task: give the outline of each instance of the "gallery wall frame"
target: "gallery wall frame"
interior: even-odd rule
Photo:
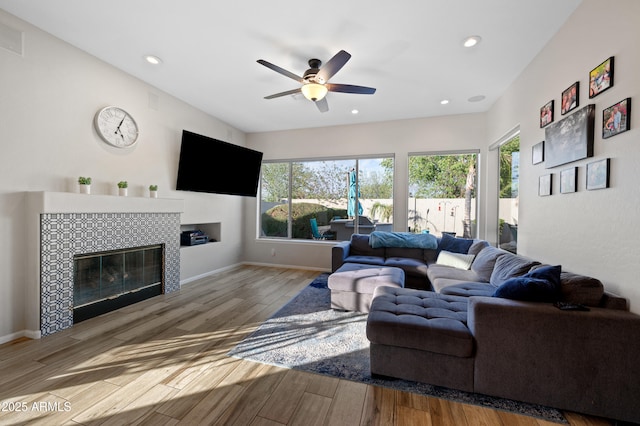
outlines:
[[[614,86],[614,56],[611,56],[604,61],[589,72],[589,99],[593,98]]]
[[[561,114],[564,115],[573,110],[579,106],[579,81],[577,81],[562,92],[561,99]]]
[[[593,190],[609,188],[610,182],[610,158],[603,159],[591,162],[586,165],[586,190]]]
[[[603,140],[624,132],[630,129],[631,107],[631,98],[627,98],[603,110],[602,115],[603,121],[602,136]]]
[[[544,128],[550,124],[554,121],[554,101],[553,99],[540,108],[540,128]]]
[[[548,126],[545,130],[545,168],[551,168],[593,156],[594,136],[595,108],[595,104],[589,104],[574,113]]]
[[[541,196],[550,196],[552,192],[552,174],[546,174],[539,177],[538,195]]]
[[[577,191],[578,166],[563,170],[560,173],[560,193],[573,193]]]
[[[533,145],[532,150],[532,164],[538,164],[543,162],[544,160],[544,141],[543,141]]]

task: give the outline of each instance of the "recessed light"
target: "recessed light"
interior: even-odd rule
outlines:
[[[350,112],[354,115],[357,115],[359,112],[359,110],[355,109],[354,109]]]
[[[445,105],[449,103],[449,100],[448,99],[444,99],[440,101],[440,104]]]
[[[481,41],[481,37],[476,35],[477,36],[470,36],[465,39],[463,43],[464,47],[472,47],[476,45]]]
[[[147,55],[146,54],[145,59],[148,63],[155,65],[158,65],[162,63],[162,61],[159,57],[152,55]]]
[[[483,95],[477,95],[472,97],[471,97],[467,100],[470,102],[477,102],[481,101],[485,99],[485,96]]]

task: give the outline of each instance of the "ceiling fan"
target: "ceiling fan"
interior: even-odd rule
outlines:
[[[301,93],[308,99],[314,102],[320,111],[324,112],[328,111],[328,104],[325,97],[328,92],[337,92],[357,94],[374,94],[376,90],[375,88],[353,85],[328,83],[328,80],[336,74],[346,63],[352,57],[348,52],[341,50],[322,66],[322,62],[318,59],[310,59],[308,62],[310,68],[301,77],[278,66],[264,60],[260,59],[257,62],[277,72],[302,84],[302,86],[298,88],[266,96],[265,99],[270,99],[290,95],[297,93]]]

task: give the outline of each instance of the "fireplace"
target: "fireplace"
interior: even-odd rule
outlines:
[[[69,328],[85,314],[75,310],[76,300],[81,308],[88,305],[88,296],[82,292],[77,293],[74,283],[77,259],[83,259],[90,264],[94,255],[107,256],[106,260],[117,251],[122,251],[126,263],[137,262],[129,251],[141,249],[160,250],[163,260],[155,259],[149,263],[161,265],[160,270],[137,291],[127,287],[128,281],[120,295],[126,296],[116,303],[123,303],[149,293],[170,293],[180,290],[180,216],[184,206],[183,200],[139,197],[122,197],[106,195],[89,195],[73,193],[35,192],[29,194],[29,210],[37,221],[35,240],[39,254],[31,258],[38,259],[38,278],[31,281],[40,284],[27,290],[29,301],[36,302],[27,305],[29,324],[35,324],[41,337]],[[115,291],[110,287],[112,294],[97,298],[96,302],[115,301]]]
[[[74,255],[73,306],[73,322],[77,323],[82,321],[163,293],[163,244],[92,253]]]

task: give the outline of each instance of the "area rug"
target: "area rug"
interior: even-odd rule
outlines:
[[[366,314],[335,311],[330,308],[330,291],[327,286],[328,274],[322,274],[251,334],[241,341],[228,355],[234,357],[287,368],[322,374],[353,381],[410,392],[427,396],[487,407],[494,409],[516,413],[564,424],[568,423],[560,411],[552,408],[455,390],[406,380],[373,378],[370,373],[369,354],[369,343],[366,337]]]

